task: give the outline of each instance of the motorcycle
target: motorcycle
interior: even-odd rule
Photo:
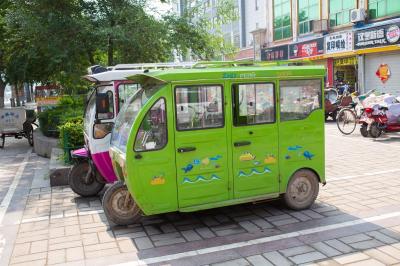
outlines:
[[[380,104],[376,104],[371,107],[364,108],[365,115],[361,121],[363,122],[362,127],[367,130],[368,134],[366,136],[363,134],[364,137],[370,136],[374,138],[378,138],[384,133],[396,132],[400,132],[400,103],[395,97],[391,96],[384,97],[384,102]]]

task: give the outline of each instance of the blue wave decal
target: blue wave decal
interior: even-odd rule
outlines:
[[[302,146],[297,145],[295,146],[290,146],[288,147],[288,151],[296,151],[302,149]]]
[[[258,171],[257,169],[253,168],[251,170],[249,174],[248,172],[248,174],[243,171],[239,171],[239,172],[238,176],[241,177],[249,177],[255,175],[259,175],[267,173],[271,173],[271,171],[268,167],[264,167],[262,171]]]
[[[183,179],[182,184],[186,184],[187,183],[192,184],[197,183],[201,181],[202,182],[209,182],[217,180],[221,180],[222,179],[218,176],[214,174],[209,178],[207,178],[205,177],[200,175],[198,176],[193,180],[189,179],[191,178],[186,177]]]

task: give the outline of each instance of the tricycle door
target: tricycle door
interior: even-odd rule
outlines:
[[[201,85],[188,85],[178,86],[174,87],[175,99],[176,125],[175,144],[177,175],[178,199],[180,208],[185,207],[216,202],[227,200],[229,196],[228,191],[228,172],[227,147],[227,131],[224,118],[224,108],[223,85],[207,84]]]
[[[274,84],[270,82],[266,82],[250,83],[232,83],[233,109],[232,146],[233,174],[234,182],[234,198],[241,198],[269,195],[268,194],[279,192],[278,142],[278,128],[276,120],[276,105]]]
[[[135,135],[133,157],[127,157],[128,171],[130,173],[126,181],[129,189],[134,192],[134,195],[144,213],[148,215],[151,214],[173,211],[177,210],[176,184],[176,173],[174,157],[173,126],[173,113],[169,111],[171,107],[172,101],[168,101],[169,97],[166,95],[154,99],[156,100],[148,103],[152,105],[147,110],[143,109],[144,116],[139,116],[140,125],[138,130],[130,133]],[[136,129],[136,121],[134,127]]]

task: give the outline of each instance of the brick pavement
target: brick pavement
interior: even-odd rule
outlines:
[[[43,265],[47,264],[108,265],[140,260],[144,263],[162,265],[284,265],[305,264],[318,265],[393,265],[400,263],[400,216],[338,228],[273,240],[269,241],[267,237],[282,236],[306,230],[389,214],[400,213],[400,177],[396,169],[400,167],[396,155],[400,147],[400,141],[390,138],[374,141],[370,139],[364,139],[358,134],[348,137],[340,136],[334,126],[327,124],[327,173],[328,185],[321,188],[318,200],[310,210],[296,212],[287,209],[277,201],[255,204],[246,204],[192,213],[174,213],[146,217],[141,224],[123,227],[110,225],[103,214],[99,197],[81,199],[67,187],[45,188],[32,188],[26,198],[26,206],[19,227],[10,263],[12,265],[29,264]],[[169,255],[196,250],[202,250],[215,246],[215,251],[202,255],[173,257]],[[222,249],[217,247],[243,242],[266,238],[267,242]],[[377,175],[365,173],[383,172]]]

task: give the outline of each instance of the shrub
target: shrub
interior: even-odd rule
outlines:
[[[58,104],[54,107],[44,111],[40,113],[38,117],[39,121],[40,129],[45,136],[52,137],[59,137],[59,126],[65,123],[70,119],[84,116],[83,115],[84,109],[84,103],[85,95],[81,96],[74,97],[70,96],[65,96],[61,98]]]
[[[83,121],[82,117],[71,117],[73,118],[66,119],[64,124],[63,122],[63,124],[59,126],[60,138],[60,144],[61,144],[63,148],[75,148],[83,146],[84,142],[83,131]]]

